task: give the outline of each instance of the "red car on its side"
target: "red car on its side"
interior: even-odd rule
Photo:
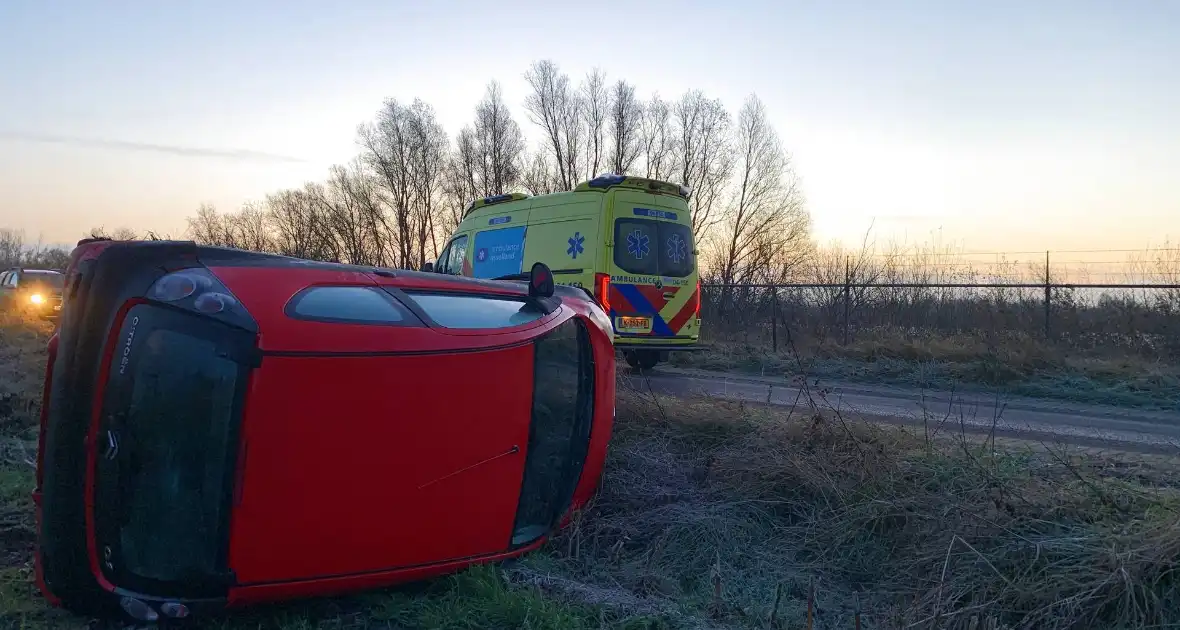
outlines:
[[[425,578],[533,550],[596,491],[614,416],[615,364],[610,322],[584,291],[554,286],[549,270],[537,264],[527,282],[486,281],[436,274],[324,263],[176,242],[120,242],[100,240],[79,243],[66,272],[63,312],[50,344],[35,490],[39,531],[37,581],[49,600],[79,612],[149,621],[223,607],[365,589]]]

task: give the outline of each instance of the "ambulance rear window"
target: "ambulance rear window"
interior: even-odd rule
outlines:
[[[628,273],[643,275],[655,275],[671,277],[686,277],[692,274],[694,267],[692,232],[689,227],[682,224],[648,219],[617,219],[615,226],[614,257],[616,265]]]

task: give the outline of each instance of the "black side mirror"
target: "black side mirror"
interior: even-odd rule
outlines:
[[[528,277],[528,299],[525,308],[535,308],[546,314],[554,312],[561,304],[560,299],[555,297],[555,282],[551,271],[544,263],[536,262],[532,267]]]
[[[552,297],[554,293],[554,279],[551,271],[548,266],[540,262],[536,262],[532,267],[529,276],[529,296],[533,298],[545,298]]]
[[[430,273],[434,271],[434,264],[431,262],[425,262],[421,270],[421,271]]]

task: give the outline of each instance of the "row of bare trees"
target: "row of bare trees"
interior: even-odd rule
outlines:
[[[0,228],[0,270],[16,267],[24,267],[50,269],[64,269],[68,261],[69,252],[60,247],[43,245],[39,242],[30,244],[26,239],[25,234],[18,230],[7,228]]]
[[[474,120],[450,138],[429,103],[387,99],[372,120],[357,127],[358,157],[347,165],[333,167],[325,181],[277,192],[228,214],[203,205],[189,221],[189,236],[199,242],[351,263],[417,268],[434,257],[472,199],[511,192],[542,194],[570,190],[582,182],[604,172],[641,176],[686,185],[691,191],[691,216],[703,264],[725,282],[783,280],[811,251],[809,216],[788,156],[758,97],[750,96],[734,119],[721,101],[694,89],[669,102],[656,93],[644,100],[627,80],[611,81],[597,68],[577,83],[550,60],[535,62],[523,75],[530,89],[523,103],[524,116],[535,134],[531,144],[497,82],[492,81],[474,109]]]

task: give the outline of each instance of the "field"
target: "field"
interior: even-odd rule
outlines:
[[[635,391],[621,391],[616,432],[601,493],[589,509],[543,550],[519,561],[401,589],[252,610],[205,625],[218,628],[805,628],[890,628],[1153,628],[1180,625],[1180,476],[1172,459],[1129,456],[951,434],[928,440],[917,434],[803,406],[793,413],[702,399],[669,399]],[[0,563],[0,628],[104,627],[46,607],[31,584],[33,457],[47,327],[39,322],[0,320]]]

